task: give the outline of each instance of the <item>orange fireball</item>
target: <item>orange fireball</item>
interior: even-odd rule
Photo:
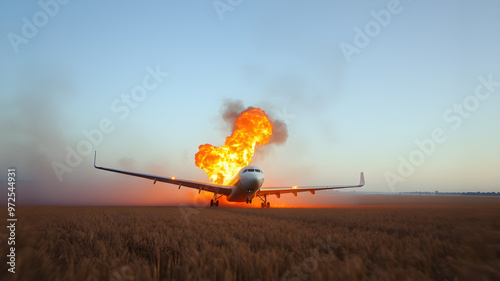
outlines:
[[[236,173],[243,167],[249,165],[252,160],[256,145],[263,145],[269,143],[273,130],[273,125],[264,111],[259,108],[249,108],[240,114],[235,122],[235,130],[231,136],[227,137],[224,146],[218,147],[208,144],[200,145],[198,153],[195,156],[195,164],[206,172],[210,179],[217,184],[227,184]]]

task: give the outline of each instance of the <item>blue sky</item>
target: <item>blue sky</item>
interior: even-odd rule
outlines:
[[[74,148],[84,139],[83,130],[92,131],[107,117],[116,128],[91,149],[97,151],[102,165],[208,181],[204,172],[194,165],[194,154],[202,143],[221,145],[229,132],[220,115],[225,99],[239,100],[246,106],[260,106],[275,119],[283,119],[287,113],[294,117],[286,119],[289,136],[286,143],[270,147],[255,156],[254,163],[265,169],[267,185],[334,184],[355,183],[362,169],[368,181],[364,191],[477,191],[500,191],[500,110],[500,86],[495,86],[500,80],[500,22],[498,1],[338,1],[243,1],[221,14],[216,7],[228,7],[229,2],[193,1],[70,1],[66,4],[43,0],[53,13],[51,17],[37,1],[0,1],[0,93],[2,137],[1,168],[18,167],[20,180],[29,182],[32,201],[50,204],[105,202],[116,191],[129,194],[125,203],[141,204],[137,196],[157,192],[158,197],[172,196],[168,186],[151,191],[148,182],[92,170],[92,155],[84,155],[81,162],[59,180],[52,166],[54,162],[65,164],[66,146]],[[131,93],[148,75],[148,68],[168,73],[122,121],[112,107],[113,101]],[[402,160],[422,153],[414,141],[428,139],[436,128],[442,129],[447,137],[417,164],[410,175],[399,172]],[[380,28],[369,37],[369,44],[347,58],[340,47],[343,43],[356,47],[356,27],[363,31],[375,23]],[[32,24],[43,19],[44,12],[48,20],[29,38],[23,35],[24,17]],[[478,77],[493,81],[491,94],[473,104],[476,87],[489,93]],[[453,129],[459,113],[452,110],[466,100],[471,102],[461,124]],[[377,22],[372,12],[392,15],[385,26]],[[12,35],[23,37],[26,43],[12,43]],[[177,199],[182,200],[188,191],[179,191]],[[304,196],[304,200],[314,203],[315,196]],[[391,13],[389,7],[397,7],[398,13]],[[442,116],[451,109],[447,120]]]

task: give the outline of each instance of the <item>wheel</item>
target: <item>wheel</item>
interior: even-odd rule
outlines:
[[[267,208],[270,208],[270,202],[267,202]]]
[[[218,207],[219,206],[219,202],[218,199],[215,203],[215,206]]]
[[[212,207],[214,205],[213,198],[210,202],[210,206]]]

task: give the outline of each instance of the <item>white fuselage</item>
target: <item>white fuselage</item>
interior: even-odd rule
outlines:
[[[253,199],[263,184],[264,180],[264,173],[259,167],[255,166],[246,166],[241,169],[233,178],[229,183],[230,186],[234,186],[231,193],[227,198],[228,201],[235,202],[244,202],[249,199]]]

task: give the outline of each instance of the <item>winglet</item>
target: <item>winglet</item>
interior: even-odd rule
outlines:
[[[364,173],[362,171],[360,174],[360,182],[359,187],[361,187],[365,185]]]
[[[94,168],[97,168],[96,163],[96,152],[95,150],[94,161]]]

